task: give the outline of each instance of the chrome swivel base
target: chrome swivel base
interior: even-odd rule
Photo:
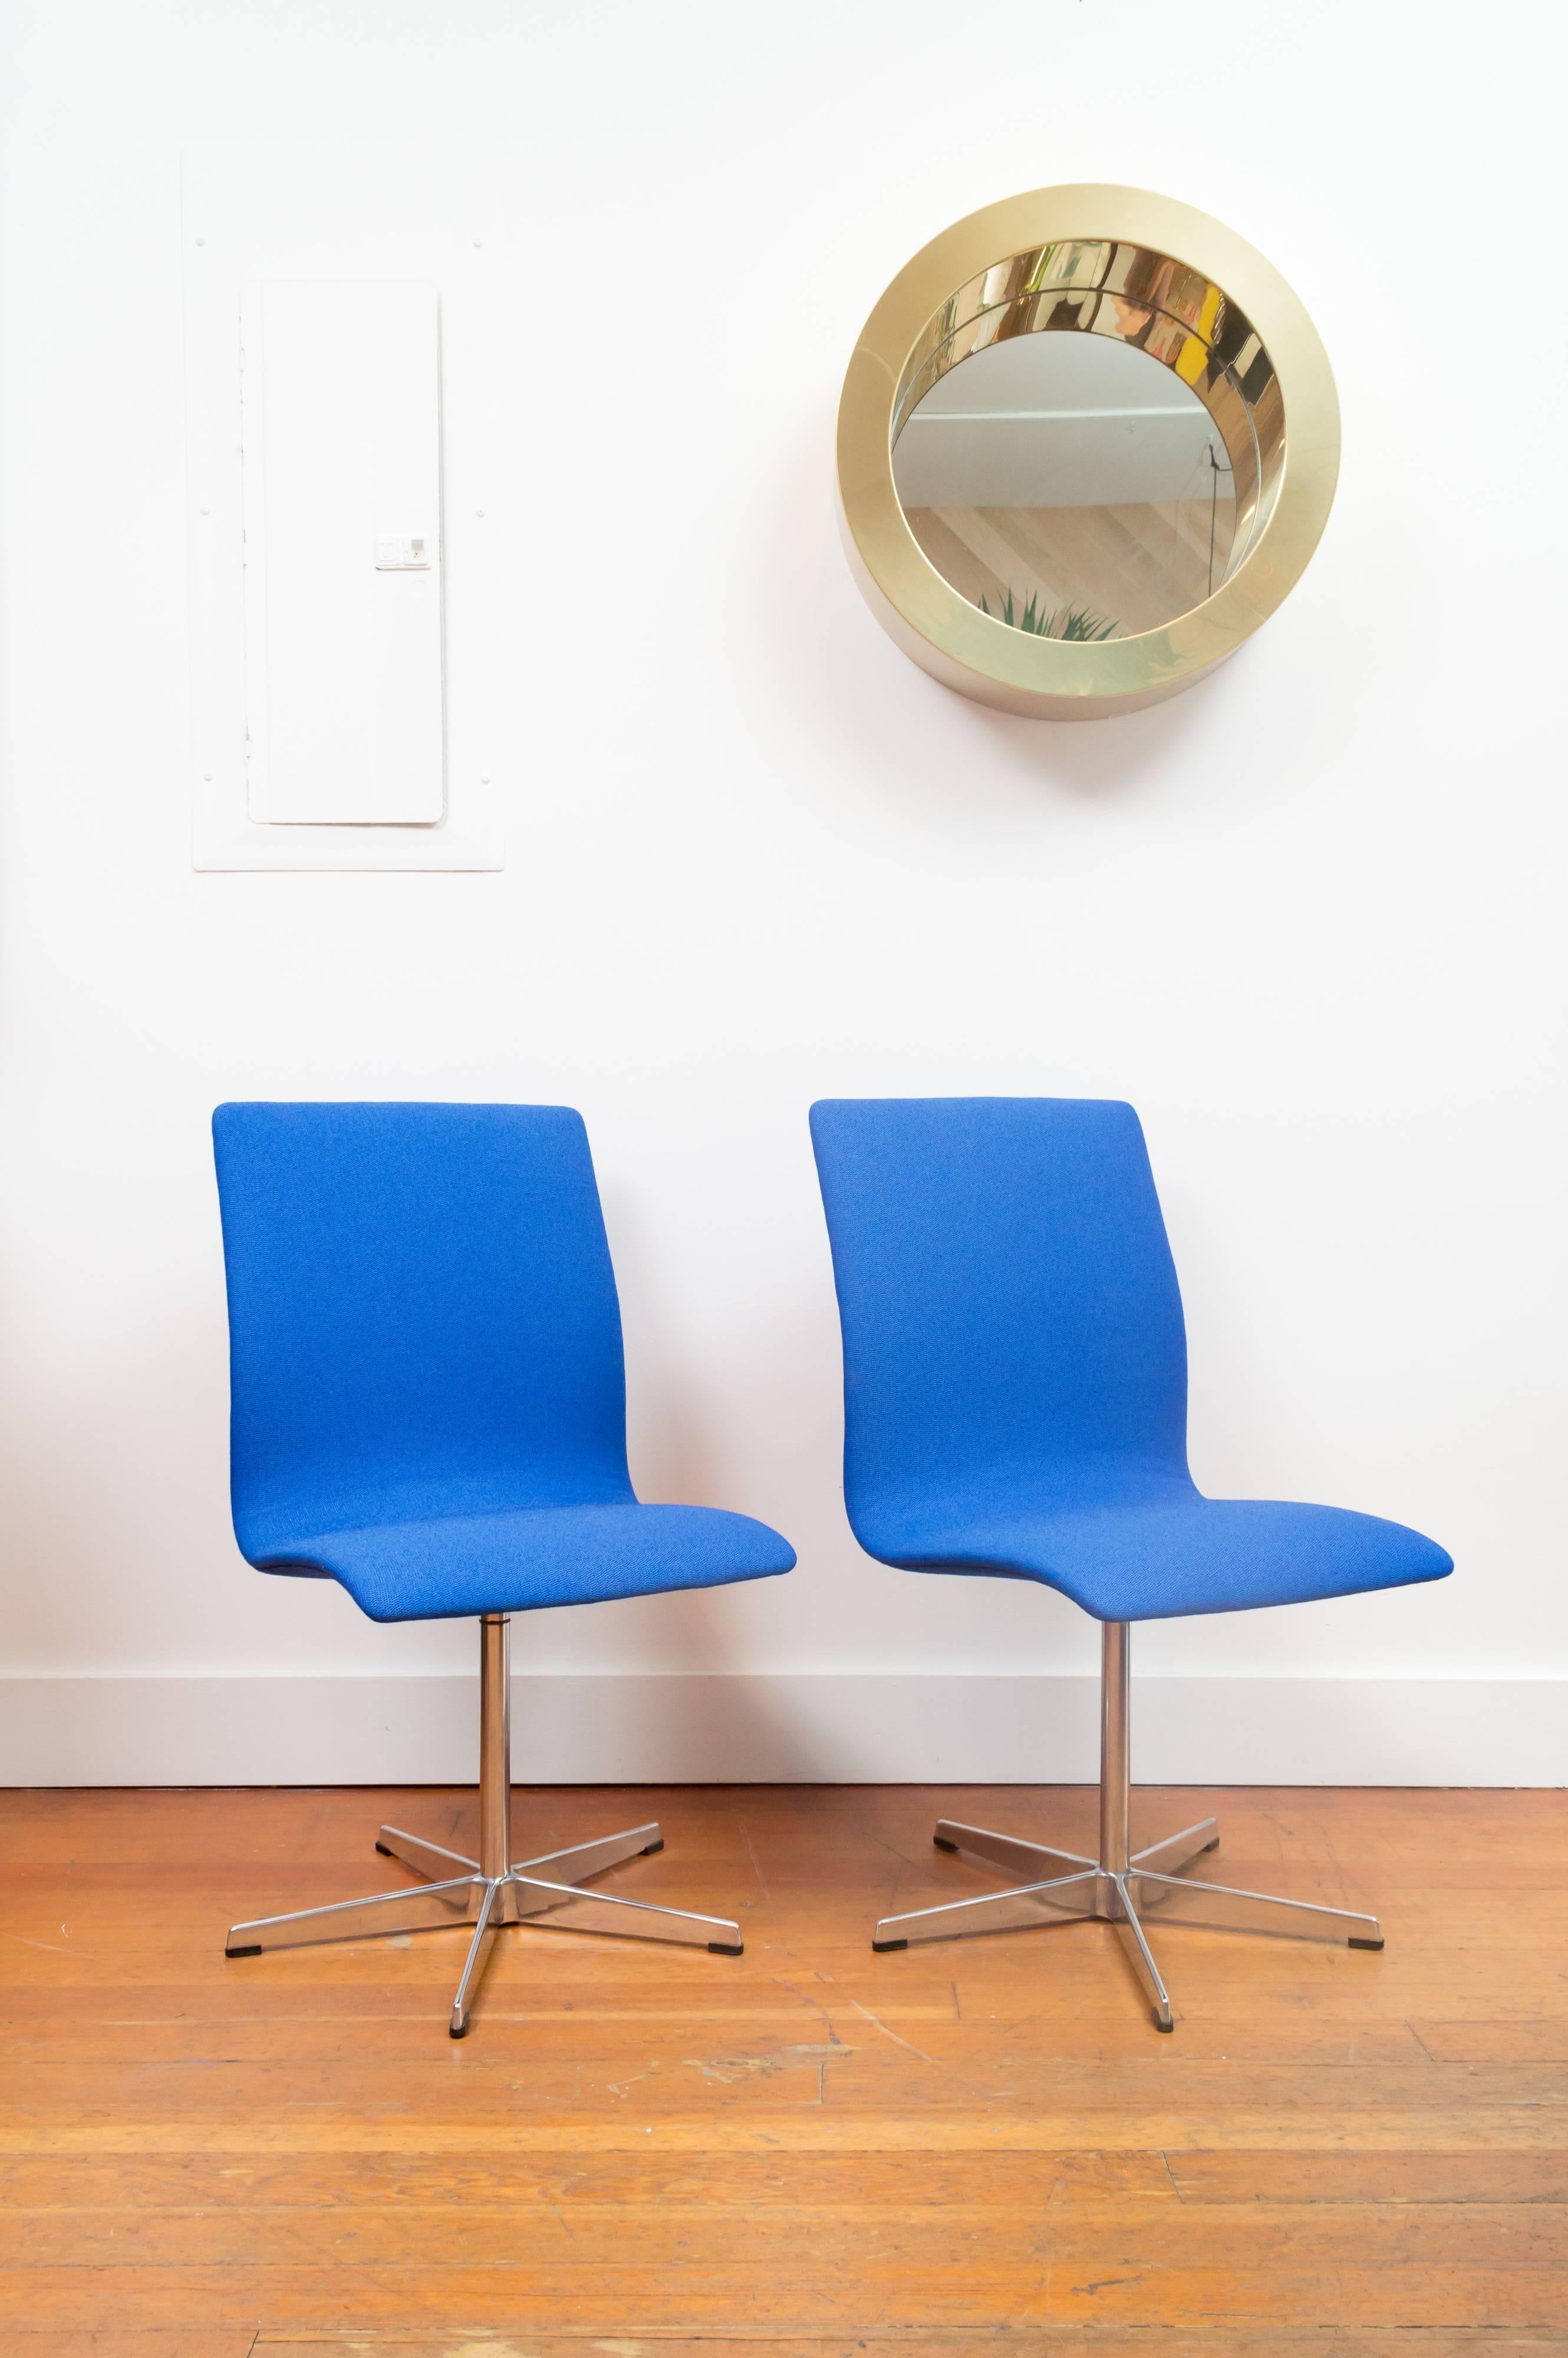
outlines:
[[[474,1931],[450,2012],[449,2036],[466,2036],[472,2005],[497,1931],[506,1926],[535,1923],[573,1908],[569,1929],[699,1944],[726,1956],[743,1953],[737,1922],[582,1888],[588,1879],[629,1858],[659,1851],[665,1844],[656,1822],[514,1864],[510,1859],[510,1745],[507,1617],[488,1615],[481,1619],[481,1746],[480,1859],[470,1858],[418,1835],[383,1824],[374,1847],[427,1877],[427,1882],[352,1900],[232,1925],[224,1952],[231,1959],[318,1942],[396,1935],[472,1923]]]
[[[1377,1917],[1198,1881],[1182,1871],[1218,1845],[1218,1827],[1211,1817],[1130,1855],[1127,1844],[1130,1774],[1128,1624],[1103,1624],[1099,1857],[1092,1858],[945,1819],[938,1822],[934,1839],[944,1851],[968,1853],[1028,1878],[999,1892],[881,1920],[871,1943],[878,1952],[903,1949],[912,1942],[1090,1920],[1114,1923],[1159,2030],[1174,2028],[1170,1998],[1145,1934],[1143,1918],[1342,1942],[1358,1949],[1380,1950],[1385,1943]]]

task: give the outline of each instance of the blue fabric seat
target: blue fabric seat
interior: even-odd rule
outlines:
[[[846,1506],[858,1540],[877,1559],[911,1570],[1032,1579],[1064,1592],[1101,1622],[1098,1847],[1094,1855],[942,1817],[934,1844],[1006,1869],[1008,1887],[882,1917],[873,1948],[1077,1921],[1113,1925],[1159,2030],[1173,2031],[1176,2016],[1145,1925],[1193,1922],[1381,1949],[1380,1920],[1367,1912],[1221,1885],[1194,1873],[1220,1845],[1212,1817],[1133,1848],[1131,1828],[1130,1625],[1138,1620],[1303,1601],[1438,1579],[1453,1569],[1447,1553],[1420,1534],[1383,1519],[1312,1505],[1205,1498],[1192,1480],[1186,1459],[1186,1356],[1181,1299],[1141,1128],[1132,1109],[1118,1102],[994,1098],[820,1102],[811,1115],[839,1303],[844,1351]]]
[[[262,1571],[336,1578],[378,1622],[473,1617],[480,1621],[480,1763],[477,1855],[398,1825],[381,1825],[375,1850],[425,1878],[422,1884],[232,1924],[225,1954],[241,1959],[306,1942],[473,1926],[448,2028],[462,2039],[498,1930],[573,1926],[575,1908],[587,1906],[593,1929],[742,1953],[739,1921],[597,1888],[606,1871],[665,1849],[657,1822],[519,1858],[512,1831],[510,1616],[525,1610],[710,1586],[788,1572],[795,1560],[786,1541],[757,1520],[715,1509],[639,1503],[628,1475],[619,1305],[585,1127],[565,1108],[383,1103],[224,1105],[213,1118],[231,1325],[231,1488],[235,1532],[243,1555]]]
[[[844,1496],[855,1536],[872,1557],[904,1569],[1033,1578],[1060,1590],[1105,1623],[1223,1611],[1347,1595],[1441,1578],[1454,1568],[1448,1553],[1418,1532],[1380,1518],[1318,1505],[1205,1498],[1186,1462],[1186,1353],[1180,1295],[1141,1128],[1131,1107],[1108,1100],[980,1099],[823,1101],[810,1114],[842,1319],[846,1412]]]
[[[702,1507],[639,1504],[626,1467],[622,1336],[616,1293],[584,1123],[570,1109],[489,1105],[258,1103],[221,1106],[213,1119],[232,1329],[232,1506],[240,1549],[257,1569],[336,1577],[374,1620],[481,1616],[707,1586],[788,1572],[795,1554],[778,1532],[746,1516]]]
[[[267,1571],[302,1568],[336,1577],[368,1616],[380,1621],[481,1615],[538,1604],[576,1605],[704,1586],[788,1571],[794,1555],[774,1531],[745,1516],[719,1509],[633,1501],[497,1510],[479,1515],[436,1516],[302,1536],[258,1563]]]
[[[1441,1577],[1453,1567],[1443,1551],[1413,1531],[1377,1517],[1333,1508],[1283,1502],[1206,1499],[1189,1484],[1183,1494],[1144,1500],[1126,1494],[1102,1503],[1015,1500],[1010,1513],[980,1506],[973,1513],[891,1512],[855,1520],[856,1534],[870,1553],[899,1568],[1031,1577],[1059,1589],[1100,1621],[1124,1621],[1227,1611],[1342,1595]]]

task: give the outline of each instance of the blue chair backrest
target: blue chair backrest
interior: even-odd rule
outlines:
[[[213,1115],[231,1325],[232,1506],[241,1550],[254,1558],[280,1541],[374,1523],[535,1505],[631,1501],[624,1443],[623,1360],[617,1295],[585,1127],[569,1108],[428,1104],[234,1103]]]
[[[945,1500],[956,1507],[1116,1496],[1140,1476],[1185,1481],[1186,1354],[1180,1293],[1141,1127],[1132,1108],[1116,1101],[1000,1098],[822,1101],[810,1113],[842,1321],[846,1411],[845,1494],[851,1521],[862,1540],[887,1537],[885,1514]]]

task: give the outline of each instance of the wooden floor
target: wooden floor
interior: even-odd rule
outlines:
[[[27,2358],[394,2358],[708,2357],[975,2358],[975,2353],[1421,2353],[1421,2358],[1568,2349],[1568,1796],[1554,1792],[1140,1794],[1148,1835],[1218,1809],[1226,1879],[1382,1910],[1389,1947],[1379,1955],[1173,1927],[1155,1938],[1179,2014],[1173,2036],[1154,2033],[1109,1928],[1068,1927],[874,1956],[866,1943],[876,1914],[1006,1880],[930,1847],[936,1812],[1087,1844],[1093,1800],[1086,1791],[893,1789],[553,1792],[517,1799],[535,1851],[659,1813],[669,1846],[610,1876],[609,1888],[741,1915],[743,1960],[547,1931],[504,1933],[468,2041],[445,2031],[462,1936],[450,1932],[225,1963],[229,1920],[347,1896],[404,1877],[370,1848],[383,1812],[446,1840],[472,1823],[462,1795],[279,1792],[0,1794],[0,2352]]]

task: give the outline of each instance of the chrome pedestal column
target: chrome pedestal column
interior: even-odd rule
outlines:
[[[872,1941],[877,1951],[901,1950],[913,1942],[1096,1919],[1114,1924],[1159,2030],[1173,2029],[1172,2004],[1145,1933],[1143,1918],[1344,1942],[1354,1948],[1382,1949],[1384,1938],[1377,1917],[1197,1881],[1182,1871],[1219,1844],[1217,1822],[1208,1818],[1135,1853],[1129,1853],[1130,1758],[1129,1624],[1103,1624],[1098,1857],[1093,1858],[946,1820],[939,1821],[933,1839],[942,1850],[969,1853],[1028,1879],[999,1892],[881,1920]]]
[[[354,1900],[234,1924],[227,1936],[226,1955],[236,1958],[316,1942],[390,1935],[473,1923],[473,1934],[453,2003],[449,2031],[454,2039],[467,2034],[471,2006],[496,1931],[505,1926],[536,1922],[570,1909],[569,1929],[699,1943],[719,1954],[741,1954],[741,1934],[736,1922],[580,1888],[588,1879],[629,1858],[661,1850],[664,1837],[656,1822],[515,1863],[512,1860],[509,1648],[509,1617],[494,1615],[481,1617],[480,1833],[478,1860],[394,1826],[382,1825],[375,1849],[417,1870],[427,1881]]]

